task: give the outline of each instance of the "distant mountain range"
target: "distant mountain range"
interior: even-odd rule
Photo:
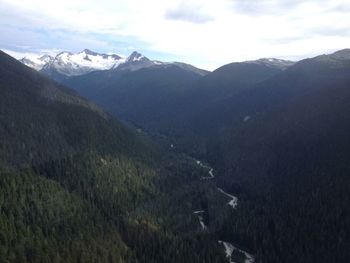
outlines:
[[[193,66],[184,63],[176,62],[163,62],[149,59],[143,55],[135,51],[125,58],[115,54],[107,54],[95,52],[85,48],[83,51],[77,53],[67,52],[61,52],[54,56],[47,55],[47,54],[29,58],[25,57],[19,60],[24,64],[57,80],[61,80],[73,76],[80,76],[95,71],[107,70],[118,71],[134,71],[145,68],[156,66],[161,66],[166,67],[170,65],[175,65],[189,71],[197,72],[198,74],[205,75],[207,71],[199,69]]]
[[[27,58],[25,57],[19,60],[24,64],[37,70],[41,70],[45,71],[54,70],[64,75],[69,76],[85,74],[92,71],[97,70],[104,70],[108,69],[125,61],[122,57],[114,54],[113,55],[103,54],[97,53],[86,49],[82,51],[77,53],[65,52],[61,52],[55,56],[45,55],[39,56],[36,58]]]
[[[104,71],[108,70],[115,71],[135,71],[146,68],[155,67],[159,68],[164,67],[175,66],[184,70],[196,73],[197,74],[203,76],[210,72],[185,63],[179,62],[165,62],[157,60],[152,60],[136,51],[132,52],[128,57],[124,57],[114,54],[107,54],[95,52],[85,48],[83,51],[75,53],[66,51],[58,53],[55,57],[47,54],[38,55],[37,57],[22,57],[19,61],[26,65],[51,77],[59,81],[71,77],[84,75],[94,71]],[[274,68],[283,70],[294,64],[296,62],[273,58],[263,58],[253,61],[247,61],[243,63],[264,65],[270,68]]]

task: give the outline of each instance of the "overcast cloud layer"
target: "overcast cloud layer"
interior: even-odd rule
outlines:
[[[350,0],[261,0],[257,1],[245,0],[200,0],[175,1],[153,0],[144,1],[136,0],[62,0],[58,1],[38,0],[27,1],[21,0],[0,0],[0,48],[18,57],[24,53],[28,55],[35,53],[55,53],[60,50],[79,51],[86,48],[101,52],[109,52],[126,55],[136,49],[153,59],[169,61],[176,60],[186,62],[208,69],[213,69],[229,62],[255,59],[263,57],[275,57],[295,60],[350,47]]]

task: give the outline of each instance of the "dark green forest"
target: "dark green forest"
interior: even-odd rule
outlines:
[[[211,234],[198,232],[199,226],[193,213],[194,206],[205,201],[207,189],[209,195],[211,186],[200,183],[199,178],[208,171],[198,168],[193,161],[181,156],[161,153],[160,149],[153,145],[116,121],[93,104],[80,97],[75,93],[42,76],[1,52],[0,67],[0,87],[1,97],[0,110],[1,124],[0,131],[1,183],[0,249],[1,262],[186,262],[190,256],[192,262],[225,262],[224,250],[213,239]]]

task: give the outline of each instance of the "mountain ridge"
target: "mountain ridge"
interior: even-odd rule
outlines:
[[[23,64],[43,73],[56,80],[60,81],[70,77],[84,75],[91,72],[96,71],[110,70],[113,71],[136,71],[140,69],[157,66],[160,67],[162,66],[175,65],[189,71],[192,71],[202,75],[208,74],[207,71],[185,63],[177,62],[164,62],[156,60],[151,60],[137,51],[133,51],[128,57],[124,57],[114,54],[99,53],[88,49],[85,49],[76,53],[67,51],[63,51],[54,56],[47,55],[47,54],[29,58],[25,57],[18,60],[23,63]]]

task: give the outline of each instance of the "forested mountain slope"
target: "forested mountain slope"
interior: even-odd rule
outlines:
[[[271,77],[237,93],[233,96],[229,97],[213,107],[207,109],[206,113],[196,117],[191,123],[190,128],[198,131],[197,136],[203,136],[208,145],[218,145],[209,138],[223,138],[224,145],[227,139],[237,127],[244,126],[248,123],[267,114],[278,107],[309,94],[311,97],[318,92],[324,90],[328,90],[332,87],[336,90],[346,87],[349,83],[349,60],[346,55],[339,56],[339,54],[347,53],[349,50],[343,50],[330,55],[324,55],[309,59],[303,60],[283,71]],[[208,153],[214,149],[205,148]]]
[[[215,240],[197,232],[198,223],[193,213],[197,191],[208,192],[211,186],[207,185],[197,187],[202,171],[188,161],[182,161],[175,156],[168,160],[138,137],[93,104],[80,97],[74,92],[59,85],[1,52],[0,57],[0,247],[0,262],[186,262],[186,258],[191,257],[194,262],[225,262],[223,250]],[[172,205],[167,209],[158,209],[166,204]]]
[[[22,65],[4,53],[1,53],[0,64],[0,99],[1,133],[0,140],[2,205],[1,216],[1,233],[2,237],[1,248],[1,260],[18,261],[41,261],[50,258],[57,261],[66,259],[70,261],[91,257],[91,262],[99,256],[97,250],[101,250],[101,261],[107,261],[109,253],[114,258],[127,258],[128,251],[116,228],[108,225],[108,221],[104,220],[102,211],[92,206],[82,195],[88,195],[97,202],[101,202],[95,185],[87,182],[99,178],[104,160],[108,156],[118,157],[121,163],[136,169],[137,163],[136,159],[137,153],[142,160],[142,151],[146,148],[128,131],[91,103],[80,97],[72,91],[64,88],[52,81],[43,77],[38,73]],[[123,184],[127,182],[128,172],[124,172],[124,179],[120,176],[121,184],[115,195],[124,194]],[[149,167],[144,175],[153,176]],[[113,180],[112,174],[108,180]]]
[[[174,119],[175,123],[173,132],[178,140],[179,146],[187,151],[193,151],[193,154],[206,154],[206,145],[210,137],[214,137],[219,138],[226,128],[232,126],[231,117],[235,112],[231,110],[229,101],[242,93],[247,92],[258,84],[282,72],[285,68],[276,67],[269,64],[260,63],[258,60],[239,63],[233,63],[222,66],[211,73],[197,80],[191,87],[180,99],[183,105],[180,112],[176,112],[176,114],[172,115],[172,110],[168,111],[170,118],[163,120],[164,124],[160,127],[169,127],[169,123]]]
[[[134,154],[141,153],[145,149],[130,132],[92,103],[82,98],[75,92],[60,85],[21,65],[3,53],[1,59],[1,121],[2,159],[6,159],[7,163],[23,164],[55,158],[69,156],[79,152],[95,151],[101,154],[107,154],[113,151],[121,152],[125,154]]]
[[[179,98],[190,89],[192,83],[202,77],[202,72],[201,74],[193,70],[189,70],[181,64],[169,64],[140,69],[135,71],[116,71],[114,70],[95,72],[81,76],[72,77],[64,81],[66,85],[76,90],[82,95],[96,102],[108,111],[117,117],[147,129],[153,127],[160,127],[157,125],[170,119],[169,113],[173,114],[180,111],[183,104]]]
[[[350,257],[350,224],[349,201],[350,180],[349,176],[350,146],[349,136],[350,132],[350,62],[347,49],[334,54],[301,61],[280,74],[258,85],[255,89],[241,95],[231,101],[232,116],[237,118],[247,115],[251,116],[248,120],[239,122],[232,126],[224,144],[220,146],[221,159],[213,155],[212,163],[221,171],[219,180],[232,193],[238,196],[243,203],[238,214],[230,219],[223,231],[229,236],[244,240],[254,249],[263,262],[340,262],[347,262]],[[229,222],[240,222],[233,227]]]

